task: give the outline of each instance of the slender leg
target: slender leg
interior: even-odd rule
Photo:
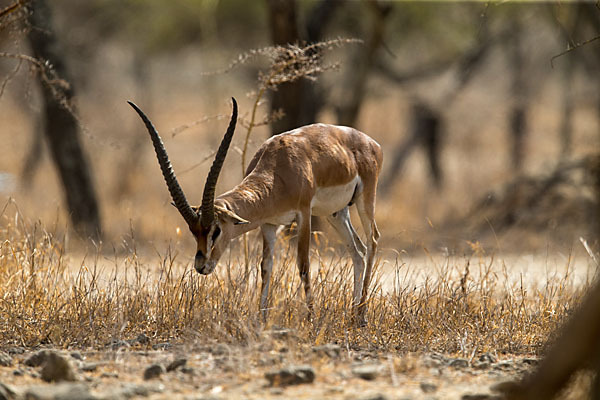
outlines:
[[[367,249],[357,234],[352,225],[348,206],[341,210],[327,217],[327,219],[337,232],[344,243],[347,249],[350,253],[353,261],[354,271],[353,309],[356,317],[358,317],[357,313],[361,298],[365,267],[365,254]]]
[[[297,259],[299,272],[305,291],[305,296],[310,318],[311,320],[314,314],[313,299],[310,278],[310,265],[309,252],[310,244],[311,222],[311,218],[310,209],[308,209],[298,214],[297,220],[298,226],[298,248]]]
[[[361,197],[357,202],[357,208],[366,237],[367,244],[366,267],[362,292],[362,296],[359,307],[359,320],[362,325],[366,324],[365,318],[366,308],[366,304],[374,260],[377,248],[377,242],[380,236],[374,217],[375,205],[375,186],[368,191],[366,187]]]
[[[261,226],[261,231],[263,239],[263,252],[261,264],[261,285],[262,283],[259,307],[259,309],[262,315],[263,322],[266,322],[268,314],[268,302],[271,276],[272,272],[274,248],[276,239],[277,226],[275,225],[265,224]]]

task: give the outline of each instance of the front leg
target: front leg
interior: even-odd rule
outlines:
[[[276,238],[277,225],[265,224],[261,226],[261,231],[263,239],[263,253],[261,263],[261,285],[262,283],[259,307],[262,317],[263,322],[265,323],[268,315],[268,306],[270,283],[272,273],[274,249]]]
[[[309,253],[311,229],[311,217],[310,208],[299,213],[297,218],[298,230],[298,246],[297,259],[299,272],[305,291],[305,296],[310,318],[311,320],[314,314],[313,299],[310,278],[310,264]]]

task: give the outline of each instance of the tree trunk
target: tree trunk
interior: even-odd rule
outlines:
[[[40,82],[43,105],[43,129],[47,139],[52,157],[62,182],[67,205],[72,223],[78,233],[87,237],[100,238],[101,232],[99,209],[87,160],[80,144],[78,122],[70,106],[73,95],[72,86],[65,83],[70,82],[63,59],[60,43],[56,40],[52,27],[51,11],[45,0],[31,0],[28,5],[30,12],[28,19],[30,26],[27,37],[33,53],[36,58],[50,64],[52,69],[52,76],[59,77],[62,83],[58,83],[48,78],[48,71],[39,71]]]
[[[513,170],[517,172],[521,171],[524,160],[524,143],[528,128],[527,126],[528,104],[526,89],[526,81],[524,67],[524,57],[521,42],[522,36],[520,22],[515,19],[513,23],[513,33],[509,42],[509,59],[511,66],[513,77],[512,87],[513,101],[509,124],[510,128],[512,143],[512,149],[511,153]]]
[[[366,51],[355,55],[355,59],[353,63],[354,67],[350,73],[348,81],[344,85],[347,89],[343,95],[341,103],[337,110],[337,120],[339,124],[349,126],[354,126],[366,93],[366,85],[369,72],[374,64],[377,51],[382,46],[385,29],[385,22],[392,9],[392,5],[384,4],[373,0],[368,2],[369,8],[372,14],[372,23],[370,36],[366,44]]]

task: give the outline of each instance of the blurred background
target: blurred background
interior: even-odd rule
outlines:
[[[152,245],[179,240],[186,249],[195,246],[179,214],[173,209],[144,127],[125,101],[133,100],[150,116],[163,138],[181,185],[192,204],[200,201],[205,178],[229,118],[231,96],[239,101],[241,119],[216,192],[226,191],[242,179],[241,154],[249,124],[253,125],[248,147],[251,155],[269,135],[314,122],[350,125],[372,136],[384,149],[384,167],[380,179],[376,217],[382,234],[381,247],[396,251],[469,252],[521,252],[572,251],[583,237],[594,247],[598,229],[598,155],[600,135],[600,9],[594,2],[433,2],[233,0],[36,0],[26,1],[0,0],[0,198],[4,223],[15,207],[27,218],[75,238],[90,235],[113,248],[134,235],[137,242]],[[315,70],[299,74],[299,79],[275,85],[264,84],[274,65],[289,53],[268,46],[286,46],[308,56]],[[334,40],[314,48],[310,44]]]

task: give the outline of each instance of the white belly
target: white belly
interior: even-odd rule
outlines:
[[[360,184],[360,177],[356,176],[353,180],[346,184],[342,185],[326,187],[318,187],[314,196],[311,202],[311,214],[317,216],[328,216],[346,207],[352,199],[356,186]],[[299,210],[289,210],[289,211],[276,215],[270,217],[263,222],[275,225],[287,225],[293,222],[298,216]]]
[[[357,175],[353,180],[346,184],[342,185],[326,187],[322,188],[318,187],[314,196],[311,202],[311,209],[312,215],[321,216],[325,216],[330,215],[346,207],[352,199],[357,184],[360,184],[360,177]]]

